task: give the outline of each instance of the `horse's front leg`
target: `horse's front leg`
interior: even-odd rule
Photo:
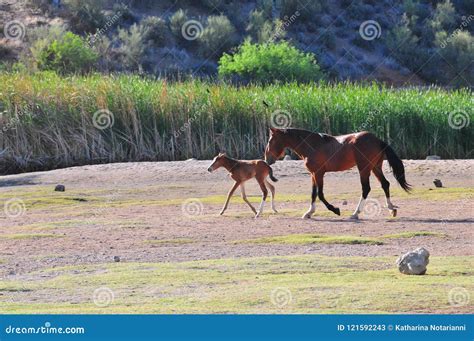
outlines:
[[[304,214],[302,218],[305,219],[309,219],[315,211],[315,201],[317,196],[318,190],[317,184],[316,181],[316,177],[314,173],[312,173],[312,189],[311,202],[309,210]]]
[[[240,181],[236,181],[236,182],[229,192],[225,203],[220,213],[221,216],[225,211],[226,210],[231,197],[236,189],[240,184]]]
[[[331,211],[337,215],[340,215],[340,209],[330,204],[325,198],[323,192],[323,181],[324,173],[320,174],[317,174],[316,179],[317,180],[318,194],[319,199],[324,203],[327,208],[327,209]]]

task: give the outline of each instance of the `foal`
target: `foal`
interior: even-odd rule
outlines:
[[[224,206],[221,211],[220,216],[224,213],[228,205],[230,199],[237,187],[240,186],[242,198],[245,201],[255,214],[255,218],[259,217],[263,210],[264,203],[268,193],[266,186],[270,187],[271,195],[271,205],[273,212],[278,213],[274,206],[275,187],[266,180],[267,175],[274,182],[278,181],[273,175],[273,169],[263,160],[250,160],[246,161],[233,159],[229,157],[224,153],[219,153],[214,159],[211,165],[209,166],[208,171],[211,172],[221,167],[223,167],[229,171],[231,178],[235,180],[235,183],[229,192]],[[253,178],[255,177],[262,191],[262,200],[258,212],[255,209],[247,199],[245,192],[244,183],[248,180]]]

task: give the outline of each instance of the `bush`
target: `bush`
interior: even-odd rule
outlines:
[[[98,29],[104,26],[106,21],[101,9],[102,1],[90,0],[68,0],[67,3],[71,13],[71,25],[77,33],[94,33]]]
[[[224,54],[219,61],[219,75],[225,77],[237,75],[245,78],[248,80],[266,83],[277,81],[292,81],[305,82],[322,79],[323,75],[313,55],[309,53],[304,53],[300,51],[286,42],[262,44],[252,44],[247,40],[238,50],[234,55]]]
[[[171,31],[173,34],[177,39],[182,41],[184,38],[182,34],[182,28],[185,23],[188,19],[187,14],[187,12],[182,10],[183,9],[180,9],[174,13],[170,18],[170,27]]]
[[[61,38],[53,40],[49,45],[42,49],[38,56],[37,65],[40,70],[51,70],[62,74],[73,73],[82,73],[90,70],[98,57],[96,53],[92,51],[82,38],[71,32],[66,32]]]
[[[419,64],[418,58],[415,57],[414,51],[417,51],[419,38],[414,35],[409,26],[409,21],[405,13],[400,23],[400,24],[392,29],[387,38],[387,46],[391,51],[396,59],[401,63],[411,69],[416,68]]]
[[[142,20],[140,24],[143,28],[144,34],[144,40],[148,42],[152,42],[156,46],[163,46],[165,42],[168,29],[166,22],[162,19],[158,17],[154,16],[149,16]]]
[[[145,50],[145,45],[144,41],[145,37],[145,33],[142,27],[134,23],[128,30],[124,29],[118,29],[118,38],[121,43],[120,51],[124,65],[128,67],[135,68],[141,71],[141,60]]]
[[[235,44],[235,28],[226,16],[221,15],[219,16],[210,16],[207,20],[207,25],[203,31],[199,41],[201,54],[206,57],[219,56]]]

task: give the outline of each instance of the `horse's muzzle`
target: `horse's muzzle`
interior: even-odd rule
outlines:
[[[275,160],[271,157],[265,157],[265,160],[268,165],[271,165],[275,163]]]

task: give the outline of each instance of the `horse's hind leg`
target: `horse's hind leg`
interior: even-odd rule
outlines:
[[[254,214],[257,214],[257,211],[255,209],[248,200],[246,196],[245,189],[243,181],[240,186],[241,190],[242,199],[246,202],[249,207],[250,207]]]
[[[268,191],[265,185],[264,179],[257,179],[258,182],[262,191],[262,200],[258,211],[256,215],[255,214],[255,218],[259,217],[263,211],[264,204],[268,194]]]
[[[278,213],[279,212],[275,209],[274,202],[275,192],[275,188],[269,181],[265,179],[265,185],[269,187],[271,194],[271,206],[272,210],[276,213]]]
[[[388,180],[385,177],[383,173],[381,163],[375,167],[372,171],[381,184],[382,188],[384,191],[386,198],[386,203],[389,210],[392,216],[395,217],[397,213],[397,209],[396,208],[392,203],[390,199],[390,189],[389,191],[390,184]]]
[[[225,203],[224,206],[221,211],[220,214],[221,216],[224,213],[227,208],[229,201],[231,197],[236,189],[240,184],[240,182],[235,182],[235,183],[229,192]]]
[[[328,210],[329,210],[338,215],[340,215],[340,209],[330,204],[325,198],[323,192],[323,188],[324,180],[323,182],[324,173],[322,173],[316,175],[317,189],[317,194],[319,199],[324,203]]]

